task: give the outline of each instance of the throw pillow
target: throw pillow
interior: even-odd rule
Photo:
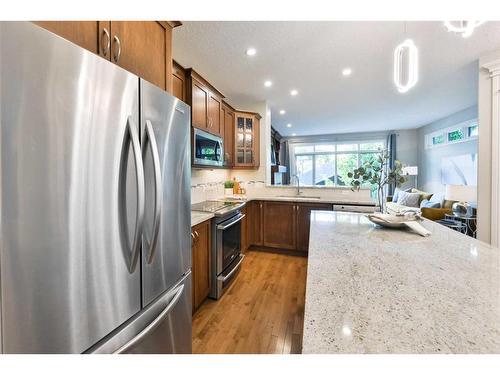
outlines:
[[[396,187],[393,194],[392,201],[392,202],[397,203],[399,197],[399,193],[403,191],[407,192],[411,192],[411,189],[409,189],[403,190],[397,187]]]
[[[442,206],[443,208],[444,200],[444,194],[442,193],[434,193],[430,199],[428,200],[431,202],[439,203],[441,208]]]
[[[419,193],[410,193],[402,191],[398,194],[398,199],[397,204],[409,207],[414,207],[418,208],[419,207],[420,195]]]
[[[419,203],[423,200],[425,199],[429,201],[433,194],[422,191],[415,188],[414,188],[410,190],[412,193],[416,193],[420,194],[420,201]]]
[[[441,206],[442,205],[438,202],[435,202],[425,199],[423,200],[422,200],[420,204],[420,208],[440,208]]]

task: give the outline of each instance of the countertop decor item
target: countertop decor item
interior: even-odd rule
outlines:
[[[351,182],[352,190],[359,190],[362,185],[366,185],[375,186],[377,189],[377,196],[378,204],[381,209],[381,212],[385,212],[385,186],[396,184],[397,188],[407,181],[407,177],[404,176],[403,171],[403,165],[399,160],[395,160],[393,169],[389,169],[389,162],[390,154],[388,150],[383,150],[377,157],[373,157],[364,162],[361,166],[348,173],[348,177],[351,178]]]
[[[378,225],[385,227],[392,228],[409,228],[418,234],[425,237],[431,234],[429,231],[418,223],[423,220],[420,216],[415,214],[399,215],[394,215],[379,213],[366,215],[371,222]]]
[[[224,194],[229,196],[233,195],[233,192],[234,182],[230,180],[224,182]]]

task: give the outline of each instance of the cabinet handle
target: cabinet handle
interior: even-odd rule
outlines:
[[[118,37],[115,35],[113,38],[114,41],[118,48],[118,49],[114,55],[113,58],[116,64],[119,60],[121,55],[121,43]]]
[[[198,240],[199,238],[199,234],[195,229],[194,233],[195,231],[195,235]]]
[[[195,236],[193,232],[191,232],[191,236],[193,240],[195,240]]]
[[[103,28],[100,43],[101,41],[102,52],[103,56],[107,56],[108,53],[110,49],[110,45],[111,41],[109,31],[105,28]],[[106,38],[106,43],[102,43],[103,41],[103,37],[105,36]]]

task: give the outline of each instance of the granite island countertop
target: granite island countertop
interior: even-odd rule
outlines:
[[[311,221],[304,324],[303,353],[500,353],[500,258],[498,249],[426,219],[422,224],[433,233],[430,237],[422,237],[408,230],[385,229],[374,225],[362,214],[339,212],[313,211]]]

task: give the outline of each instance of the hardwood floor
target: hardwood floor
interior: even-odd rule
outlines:
[[[251,353],[255,354],[274,353],[292,354],[301,353],[307,264],[306,257],[248,250],[241,271],[234,283],[223,297],[219,301],[207,300],[193,316],[193,353],[200,354],[219,353]]]

